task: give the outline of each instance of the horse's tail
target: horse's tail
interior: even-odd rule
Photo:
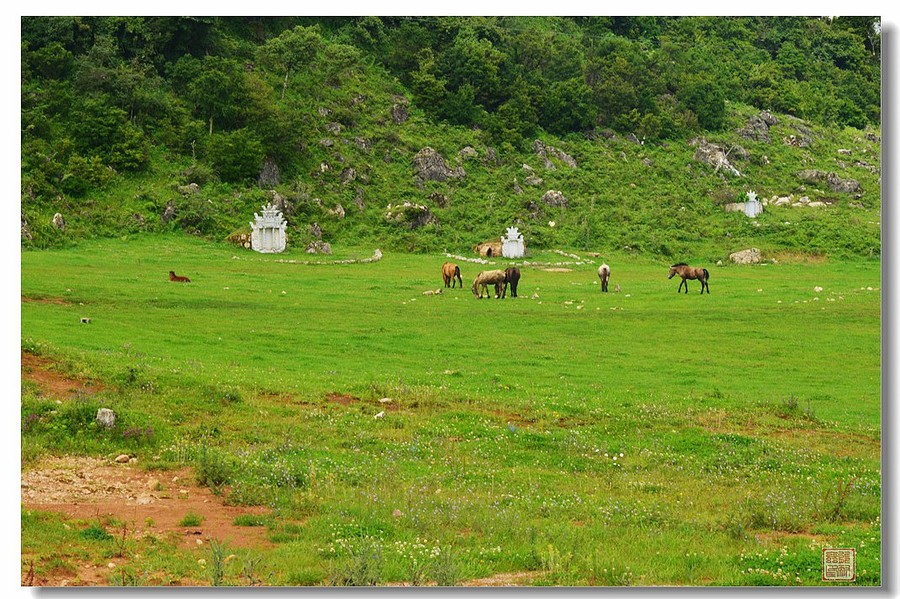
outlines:
[[[708,280],[709,278],[709,271],[705,268],[703,268],[703,272],[704,274],[705,280]]]
[[[455,270],[454,275],[458,277],[460,277],[460,281],[461,279],[460,269],[458,265],[456,267],[455,265]]]

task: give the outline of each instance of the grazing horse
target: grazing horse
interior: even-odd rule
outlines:
[[[451,287],[451,280],[453,284],[454,289],[457,278],[462,288],[462,281],[459,266],[453,263],[448,262],[443,264],[442,269],[442,275],[445,287]]]
[[[485,290],[487,289],[488,285],[494,285],[497,299],[500,295],[500,286],[506,284],[506,273],[502,270],[491,270],[489,271],[483,271],[478,274],[473,283],[472,289],[473,295],[481,299]],[[489,291],[487,296],[490,297]]]
[[[699,280],[701,283],[701,295],[705,287],[708,295],[709,291],[708,282],[709,274],[708,269],[696,267],[691,267],[684,263],[678,263],[671,266],[668,278],[670,279],[677,274],[681,276],[682,280],[678,290],[679,294],[683,284],[686,292],[688,292],[687,281],[689,279]]]
[[[185,276],[179,276],[174,273],[174,271],[169,271],[169,277],[170,281],[177,282],[192,282],[189,278]]]
[[[608,292],[608,284],[610,273],[610,267],[604,263],[599,267],[598,271],[598,275],[600,279],[602,288],[602,292]]]
[[[510,293],[511,297],[517,297],[517,286],[521,275],[520,270],[516,267],[510,267],[505,270],[505,282],[503,288],[502,297],[505,298],[508,285],[510,288]]]

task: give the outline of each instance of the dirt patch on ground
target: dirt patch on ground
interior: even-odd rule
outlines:
[[[572,272],[572,269],[568,268],[556,267],[553,267],[549,268],[544,268],[540,269],[546,272],[556,272],[560,273],[567,272]]]
[[[183,535],[183,544],[196,545],[196,538],[215,539],[237,546],[270,546],[263,527],[234,526],[233,521],[236,516],[244,514],[264,514],[269,511],[263,507],[239,507],[223,505],[223,497],[214,495],[208,488],[198,486],[191,470],[146,471],[134,464],[120,464],[97,458],[65,456],[42,459],[37,466],[22,473],[21,496],[23,506],[27,509],[61,512],[69,517],[88,520],[111,516],[126,523],[136,534],[149,533],[160,535],[174,530]],[[200,526],[182,527],[178,524],[188,512],[202,517]]]
[[[79,378],[73,378],[65,375],[57,370],[51,360],[28,352],[22,351],[21,356],[21,375],[23,381],[27,380],[36,384],[44,396],[62,399],[67,399],[82,395],[88,395],[103,390],[104,386],[97,382]]]
[[[72,302],[63,299],[59,297],[34,297],[22,295],[21,300],[22,302],[31,303],[37,303],[61,305],[65,305],[67,306],[72,305]]]
[[[327,400],[330,402],[335,403],[346,406],[352,403],[361,401],[360,399],[350,395],[335,392],[331,392],[326,395]]]
[[[262,515],[269,512],[265,507],[237,507],[224,505],[222,497],[214,495],[208,488],[198,486],[191,470],[145,471],[133,463],[121,464],[97,458],[67,456],[45,458],[33,468],[23,472],[21,482],[21,498],[23,509],[56,512],[72,519],[106,522],[111,517],[125,524],[129,538],[140,538],[147,535],[177,539],[181,548],[205,548],[209,541],[216,540],[232,548],[267,548],[272,546],[264,526],[236,526],[232,523],[237,516],[247,514]],[[77,572],[65,571],[34,581],[34,585],[59,586],[66,584],[106,584],[110,570],[85,563]],[[202,518],[198,526],[179,526],[187,514],[194,514]],[[122,530],[107,530],[112,535],[122,534]],[[126,561],[111,559],[113,563]],[[23,581],[28,578],[27,569]]]
[[[471,587],[501,587],[524,586],[530,586],[533,580],[540,575],[540,572],[515,572],[511,573],[501,573],[493,575],[489,577],[471,580],[460,583],[460,586]]]

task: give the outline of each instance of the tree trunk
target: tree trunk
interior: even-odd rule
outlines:
[[[287,69],[286,72],[283,84],[283,87],[281,97],[282,101],[284,99],[286,91],[288,84],[288,80],[290,72],[290,69]]]

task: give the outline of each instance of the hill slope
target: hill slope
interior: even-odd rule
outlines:
[[[880,129],[860,118],[838,118],[840,110],[811,110],[821,86],[794,103],[794,112],[817,117],[807,120],[749,105],[754,84],[707,96],[691,109],[689,89],[696,57],[679,54],[687,31],[704,28],[729,58],[713,75],[713,90],[723,90],[746,65],[725,40],[724,21],[664,21],[622,31],[622,23],[599,25],[564,19],[382,21],[378,44],[359,35],[375,27],[371,18],[306,21],[283,19],[39,19],[23,19],[23,248],[72,243],[83,237],[181,229],[219,240],[250,229],[248,223],[264,203],[278,202],[289,222],[289,244],[303,248],[320,233],[326,242],[416,251],[464,251],[517,225],[530,246],[645,252],[667,259],[697,256],[716,260],[752,244],[773,255],[784,251],[845,256],[880,257]],[[872,76],[859,34],[814,20],[793,24],[776,20],[786,33],[802,27],[833,41],[827,63],[834,73]],[[662,76],[660,56],[679,58],[666,90],[630,74],[637,93],[633,106],[613,115],[614,95],[594,79],[601,65],[607,78],[624,57]],[[566,55],[584,100],[546,116],[553,98],[536,94],[541,78],[562,73]],[[769,206],[756,220],[725,211],[725,204],[744,201],[749,191],[768,201],[793,196],[792,205],[805,196],[815,207]],[[784,63],[791,36],[785,33],[769,62],[779,68],[787,93],[797,94],[796,82],[818,80],[822,56],[797,77],[787,77]],[[404,49],[399,33],[416,25],[432,31],[431,47]],[[543,56],[552,69],[524,51],[525,33],[557,41]],[[498,66],[493,96],[473,65],[477,57]],[[756,48],[764,47],[767,22],[745,19],[739,25],[756,34]],[[845,107],[851,96],[842,82],[836,96],[817,98],[823,106]],[[471,90],[471,119],[448,112]],[[518,105],[505,81],[529,83]],[[403,55],[417,64],[416,76],[402,74]],[[443,95],[429,96],[426,80],[430,72]],[[50,223],[57,212],[65,219],[64,229]],[[435,54],[444,35],[452,47]],[[769,94],[773,106],[793,106]],[[703,112],[719,105],[714,119]]]

